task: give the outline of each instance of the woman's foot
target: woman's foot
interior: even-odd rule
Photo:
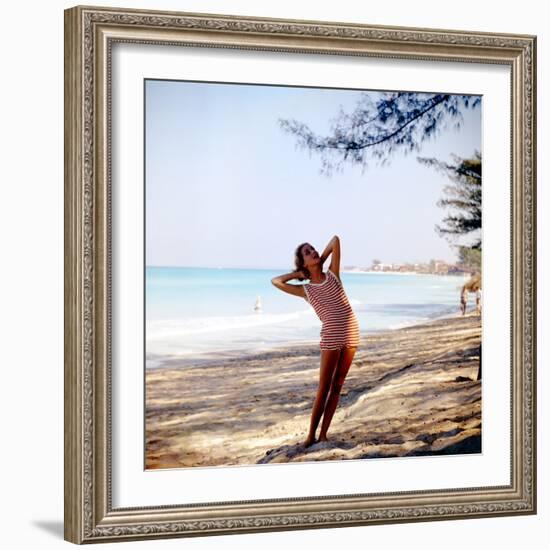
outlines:
[[[321,442],[327,442],[328,440],[327,436],[325,435],[327,434],[322,435],[320,434],[318,441]]]
[[[315,443],[315,437],[313,436],[308,436],[303,445],[304,445],[305,448],[309,447]]]

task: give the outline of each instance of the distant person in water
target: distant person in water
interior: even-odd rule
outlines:
[[[307,242],[300,244],[295,251],[295,271],[271,279],[272,284],[281,290],[302,298],[309,302],[322,322],[320,346],[321,351],[319,384],[312,410],[309,432],[303,446],[308,447],[316,442],[315,434],[322,415],[323,419],[318,441],[327,441],[327,432],[339,400],[342,387],[359,343],[359,325],[345,292],[339,275],[340,265],[340,239],[334,235],[320,256],[313,246]],[[301,285],[287,284],[292,279],[304,280],[309,278],[309,283]],[[323,264],[331,254],[331,262],[327,272],[322,272]]]

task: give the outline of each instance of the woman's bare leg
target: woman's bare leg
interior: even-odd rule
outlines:
[[[343,348],[336,368],[334,374],[325,408],[319,437],[319,441],[327,441],[327,432],[339,400],[341,390],[355,354],[357,348]]]
[[[313,405],[309,433],[303,445],[307,447],[313,444],[315,440],[315,433],[324,410],[327,397],[340,355],[340,350],[321,350],[321,356],[320,375],[319,384],[316,397]]]

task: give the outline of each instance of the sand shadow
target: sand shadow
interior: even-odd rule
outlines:
[[[420,449],[413,450],[404,456],[426,456],[449,455],[474,454],[478,454],[482,452],[482,439],[481,435],[473,435],[468,437],[467,437],[462,440],[455,443],[452,443],[437,450],[432,450],[430,447],[430,442],[426,442],[427,446]]]
[[[256,462],[258,464],[291,462],[295,457],[303,457],[321,451],[325,451],[333,449],[339,449],[348,450],[356,446],[356,442],[351,442],[340,439],[333,439],[323,442],[317,442],[307,448],[301,443],[283,445],[274,449],[267,450],[265,456]]]

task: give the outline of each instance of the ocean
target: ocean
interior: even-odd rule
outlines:
[[[146,368],[154,368],[176,358],[178,364],[198,364],[202,362],[271,350],[275,348],[305,342],[319,343],[321,323],[311,306],[304,299],[280,291],[271,284],[271,278],[286,271],[263,269],[164,267],[147,266],[146,270],[145,317],[146,355]],[[467,278],[455,276],[385,273],[340,272],[345,291],[357,317],[362,333],[402,327],[458,312],[461,286]],[[261,308],[255,310],[258,301]]]

